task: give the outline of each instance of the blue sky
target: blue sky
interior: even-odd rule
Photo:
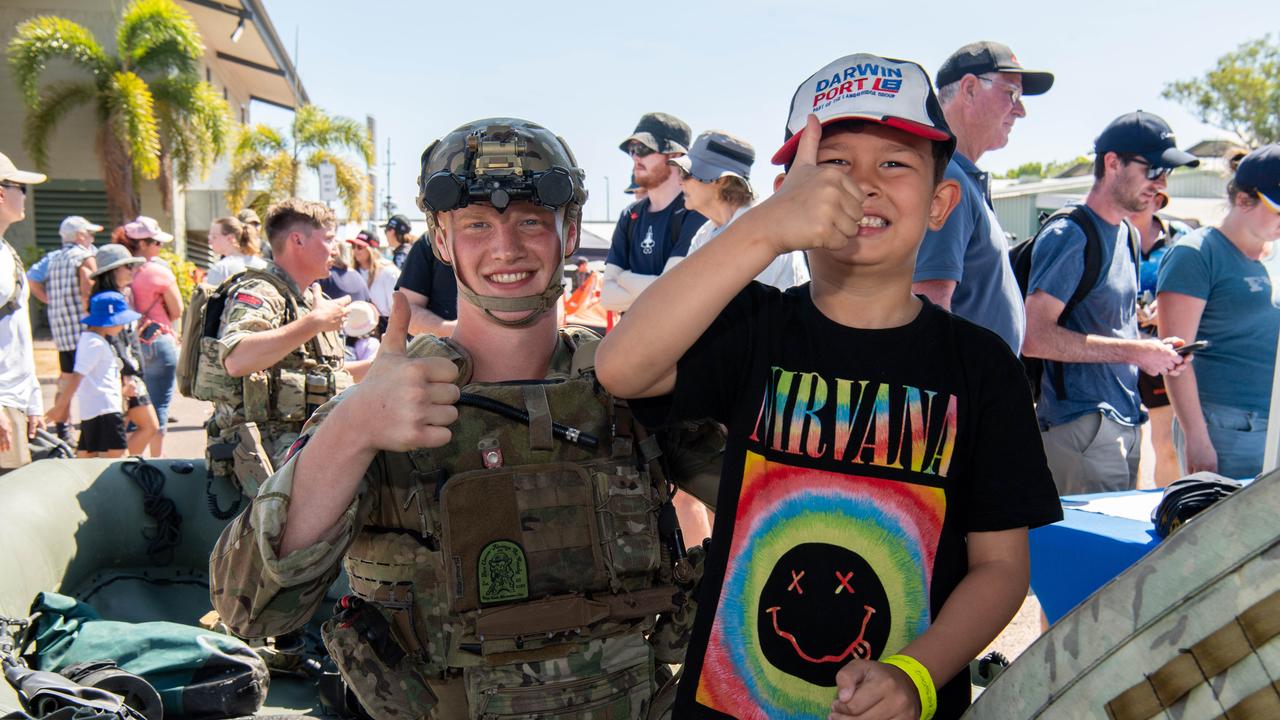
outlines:
[[[1086,1],[1073,3],[835,2],[757,0],[625,3],[601,2],[411,2],[403,0],[267,0],[267,9],[285,45],[291,49],[298,31],[300,74],[312,101],[331,112],[361,119],[373,114],[378,127],[378,176],[384,185],[386,141],[392,142],[391,195],[401,211],[415,217],[417,163],[422,150],[434,139],[470,120],[503,114],[539,122],[566,138],[588,176],[587,220],[606,219],[606,176],[610,190],[607,210],[615,217],[625,203],[631,161],[616,148],[645,111],[675,113],[697,132],[719,128],[746,138],[758,151],[752,179],[758,193],[768,192],[776,171],[767,160],[780,144],[791,95],[801,81],[834,58],[860,51],[919,61],[931,74],[954,49],[973,40],[992,39],[1008,43],[1026,67],[1053,71],[1058,78],[1050,94],[1025,99],[1028,115],[1015,126],[1008,146],[981,158],[982,167],[999,172],[1027,161],[1067,159],[1088,152],[1097,133],[1115,116],[1137,109],[1155,112],[1169,120],[1182,146],[1219,134],[1159,95],[1165,82],[1199,76],[1241,42],[1280,30],[1280,3],[1236,4],[1186,0],[1160,2]],[[289,121],[285,112],[256,103],[253,120],[282,126]]]

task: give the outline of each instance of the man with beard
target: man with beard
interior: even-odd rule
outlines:
[[[687,154],[691,136],[690,126],[672,115],[656,112],[643,115],[633,133],[620,144],[619,148],[633,159],[634,183],[647,194],[623,210],[616,225],[606,263],[601,302],[606,309],[618,312],[626,311],[642,291],[666,270],[672,258],[681,258],[688,254],[692,238],[707,219],[703,215],[685,208],[680,175],[668,163],[669,159]]]
[[[1063,317],[1084,272],[1088,241],[1085,229],[1068,217],[1059,217],[1042,228],[1034,245],[1026,301],[1027,331],[1022,353],[1046,360],[1037,412],[1048,462],[1059,491],[1063,495],[1132,489],[1136,483],[1141,423],[1147,419],[1138,394],[1138,369],[1152,375],[1180,373],[1183,359],[1174,349],[1184,343],[1180,338],[1144,339],[1139,333],[1136,313],[1138,286],[1136,236],[1127,216],[1150,211],[1172,169],[1199,164],[1195,157],[1177,148],[1173,133],[1163,118],[1140,111],[1117,117],[1095,141],[1095,183],[1082,206],[1098,237],[1099,281]]]

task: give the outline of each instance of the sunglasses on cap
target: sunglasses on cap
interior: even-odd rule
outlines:
[[[0,182],[0,187],[15,189],[26,195],[28,191],[28,184],[22,183]]]
[[[1146,179],[1151,180],[1157,180],[1168,176],[1174,169],[1170,167],[1165,167],[1155,166],[1145,159],[1139,156],[1126,156],[1123,160],[1127,163],[1136,163],[1146,168],[1145,175]]]
[[[655,151],[642,143],[636,142],[632,142],[627,149],[628,154],[632,157],[646,157],[654,153]]]

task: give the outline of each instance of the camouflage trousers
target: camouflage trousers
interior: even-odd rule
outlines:
[[[393,668],[378,658],[377,653],[355,633],[346,632],[327,622],[325,642],[332,656],[342,658],[341,672],[366,710],[375,720],[405,720],[424,717],[452,720],[647,720],[657,690],[653,655],[647,640],[639,634],[587,641],[582,650],[564,658],[500,665],[487,665],[465,668],[459,678],[426,678],[408,666],[413,663],[407,656]]]

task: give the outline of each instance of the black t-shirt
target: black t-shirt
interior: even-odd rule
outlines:
[[[999,336],[927,303],[909,325],[885,330],[859,330],[832,322],[813,305],[807,283],[785,293],[754,282],[737,296],[678,364],[677,387],[670,397],[632,403],[643,420],[713,418],[728,425],[728,435],[711,548],[699,596],[699,608],[676,705],[677,717],[826,717],[835,695],[835,673],[852,659],[894,655],[926,630],[967,570],[966,533],[1042,525],[1061,519],[1061,508],[1044,456],[1031,399],[1018,361]],[[957,718],[969,704],[968,673],[962,672],[939,689],[939,718]]]
[[[421,294],[429,298],[426,309],[445,320],[455,320],[457,316],[457,288],[456,279],[451,268],[437,260],[430,246],[428,239],[424,236],[412,244],[395,289],[405,288]]]
[[[652,211],[647,198],[632,204],[623,211],[615,228],[606,262],[636,273],[646,275],[660,275],[670,257],[682,257],[688,254],[692,238],[707,220],[699,213],[685,209],[683,192],[661,211]]]

